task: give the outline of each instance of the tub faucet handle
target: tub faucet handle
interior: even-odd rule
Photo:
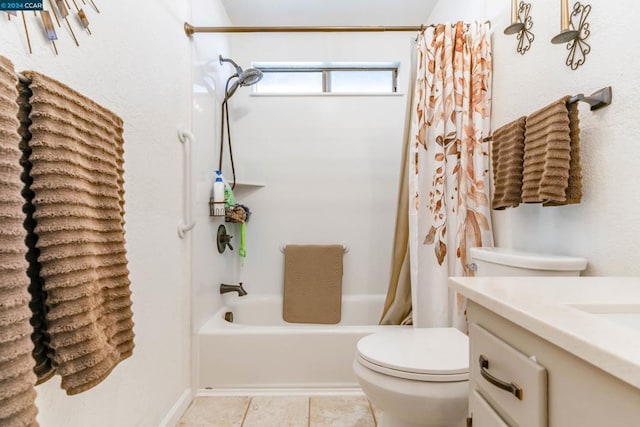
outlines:
[[[216,238],[217,248],[219,253],[223,253],[228,246],[230,250],[234,249],[231,243],[232,236],[228,234],[225,226],[221,224],[218,228]]]

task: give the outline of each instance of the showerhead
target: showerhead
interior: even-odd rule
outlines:
[[[241,81],[241,86],[249,86],[255,84],[261,80],[263,76],[263,74],[261,70],[253,68],[249,68],[240,74],[239,80]]]
[[[229,62],[234,66],[236,73],[229,78],[229,80],[235,77],[238,78],[226,89],[225,98],[226,99],[230,98],[235,92],[239,86],[250,86],[257,83],[262,79],[263,75],[262,71],[254,68],[249,68],[243,71],[241,67],[232,60],[228,58],[223,58],[220,54],[219,59],[221,64],[224,62]]]

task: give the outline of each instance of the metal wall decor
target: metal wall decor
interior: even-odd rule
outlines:
[[[566,65],[575,70],[580,66],[584,64],[586,57],[591,52],[591,46],[585,41],[590,35],[589,23],[586,22],[591,10],[591,5],[584,5],[579,2],[574,3],[570,14],[567,0],[561,0],[561,32],[554,37],[551,41],[555,44],[560,44],[567,43],[567,49],[569,53],[566,60]]]
[[[33,19],[41,26],[44,36],[51,42],[54,53],[58,56],[58,49],[55,42],[59,38],[53,20],[56,23],[58,28],[62,29],[61,21],[64,21],[67,29],[77,47],[79,43],[73,28],[68,19],[72,9],[69,0],[48,0],[48,3],[42,2],[42,10],[38,13],[34,10],[32,19],[30,12],[20,11],[23,26],[29,52],[31,54],[33,53],[31,39],[27,22]],[[70,0],[74,6],[76,18],[74,20],[84,30],[90,35],[89,21],[85,10],[78,5],[79,2],[86,6],[88,1],[92,7],[98,14],[100,11],[93,0]],[[6,11],[7,19],[10,23],[13,17],[17,18],[17,13],[14,11]]]
[[[586,21],[591,11],[591,5],[583,5],[577,1],[573,7],[570,19],[571,28],[577,29],[577,34],[575,38],[566,45],[569,52],[566,63],[572,70],[576,70],[580,66],[584,64],[586,57],[591,52],[591,46],[585,41],[590,35],[590,24]]]
[[[530,49],[531,45],[535,38],[534,34],[531,30],[533,25],[532,19],[530,15],[531,3],[526,3],[522,1],[516,7],[516,0],[512,0],[512,4],[511,23],[504,31],[505,34],[517,34],[517,52],[523,55]]]

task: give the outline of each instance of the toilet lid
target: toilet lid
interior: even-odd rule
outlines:
[[[468,379],[469,367],[469,354],[468,337],[455,328],[411,328],[409,329],[398,329],[369,335],[359,340],[357,347],[357,352],[360,362],[371,369],[387,375],[410,379],[430,381],[462,381]]]

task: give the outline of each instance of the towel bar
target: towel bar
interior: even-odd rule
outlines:
[[[285,253],[285,250],[287,245],[285,244],[280,247],[280,251],[281,253]],[[345,245],[343,245],[343,250],[345,254],[349,252],[349,247]]]
[[[591,107],[591,111],[596,110],[612,104],[612,89],[610,85],[597,91],[586,97],[584,94],[579,94],[572,97],[567,101],[567,104],[571,104],[577,102],[587,102]]]

